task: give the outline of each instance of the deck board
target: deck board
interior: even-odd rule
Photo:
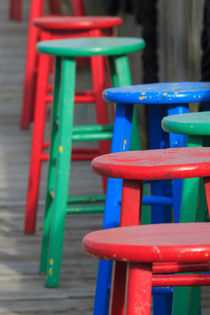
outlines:
[[[97,261],[86,256],[83,252],[81,246],[81,239],[85,233],[100,228],[102,224],[102,215],[77,215],[67,216],[65,236],[63,261],[61,277],[61,286],[57,289],[45,288],[43,276],[39,275],[39,262],[46,182],[47,164],[43,169],[36,235],[24,235],[23,230],[25,199],[27,186],[31,136],[31,130],[23,131],[19,129],[21,105],[27,29],[27,13],[29,1],[24,1],[24,21],[18,24],[7,20],[7,10],[8,0],[1,0],[0,39],[0,175],[0,313],[5,315],[14,314],[68,314],[75,315],[84,314],[88,315],[92,313],[97,265]],[[90,168],[90,164],[86,162],[74,162],[72,168],[70,194],[77,194],[84,191],[88,194],[101,192],[100,178],[93,174]],[[209,290],[205,288],[203,295],[204,315],[210,314],[209,303]],[[81,113],[87,112],[83,116],[91,121],[92,117],[91,109],[86,110],[86,107],[78,109],[77,120],[82,121]],[[79,75],[79,83],[88,82],[87,74],[82,71]]]

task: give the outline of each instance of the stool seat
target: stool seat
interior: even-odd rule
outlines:
[[[56,40],[41,42],[37,45],[37,50],[41,53],[58,56],[79,57],[86,57],[98,55],[104,55],[108,56],[115,55],[122,55],[127,54],[138,51],[144,48],[145,44],[144,40],[137,38],[123,38],[125,37],[118,38],[114,38],[104,37],[96,38],[91,37],[87,38],[81,38],[60,40]]]
[[[87,253],[103,259],[138,262],[170,262],[174,261],[179,262],[188,262],[209,261],[210,253],[210,223],[186,223],[174,224],[158,224],[152,225],[123,227],[92,232],[86,235],[83,240],[83,247]]]
[[[96,157],[92,162],[92,168],[97,173],[109,177],[120,178],[132,180],[150,180],[169,179],[186,178],[210,176],[210,148],[175,148],[154,150],[136,151],[114,153]]]
[[[191,113],[175,115],[164,117],[161,124],[163,129],[168,132],[176,133],[180,134],[200,136],[210,135],[210,112],[194,112],[196,113]]]
[[[61,16],[55,16],[49,15],[51,16],[46,16],[35,19],[34,24],[35,25],[40,28],[48,30],[80,30],[102,28],[110,28],[121,25],[122,23],[122,18],[118,17],[100,16],[76,17],[77,16],[72,17],[66,16],[59,17]]]
[[[138,103],[147,104],[177,104],[195,102],[202,102],[209,101],[210,95],[210,82],[176,82],[172,83],[165,83],[137,85],[136,86],[128,87],[106,89],[103,95],[106,101],[112,101],[118,103],[127,103],[140,104]]]

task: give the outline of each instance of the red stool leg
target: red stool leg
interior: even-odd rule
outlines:
[[[58,0],[48,0],[49,9],[51,14],[54,14],[61,15],[61,11],[60,2],[62,1]]]
[[[35,74],[37,61],[37,56],[36,45],[38,41],[40,32],[38,28],[33,25],[33,20],[43,14],[43,10],[44,0],[32,0],[30,10],[29,27],[28,34],[27,51],[26,58],[25,75],[24,80],[23,99],[21,119],[21,128],[25,129],[29,128],[30,122],[33,115],[34,100],[35,98],[36,78]]]
[[[9,19],[12,20],[14,16],[14,0],[10,0],[9,3]]]
[[[139,181],[129,180],[124,180],[123,183],[122,195],[121,210],[120,226],[131,226],[140,224],[141,211],[142,207],[143,182]],[[122,262],[115,262],[114,264],[112,280],[111,293],[111,300],[110,305],[111,311],[110,315],[120,314],[119,315],[124,314],[124,303],[125,293],[126,271],[126,263]],[[129,209],[129,211],[126,210]]]
[[[126,267],[127,269],[126,263],[122,262],[114,262],[111,288],[110,303],[110,315],[114,315],[118,314],[119,315],[123,315],[124,313],[124,305],[125,293],[126,273]]]
[[[48,84],[50,61],[50,56],[42,54],[39,56],[38,73],[37,84],[36,99],[34,121],[32,144],[29,178],[26,206],[25,223],[25,233],[34,233],[35,231],[36,218],[38,199],[40,181],[41,169],[42,160],[41,160],[43,149],[44,136],[46,115],[46,97],[48,88]],[[42,32],[42,40],[49,40],[50,38],[49,34]]]
[[[128,226],[139,225],[141,221],[142,200],[143,192],[143,182],[139,181],[129,180],[124,180],[123,183],[122,193],[121,208],[120,226]]]
[[[147,264],[133,263],[127,263],[128,281],[126,289],[125,314],[128,315],[150,315],[151,307],[151,301],[152,279],[152,264]]]
[[[84,0],[72,0],[71,3],[72,1],[72,5],[73,15],[76,16],[84,16],[85,14]]]
[[[20,20],[21,22],[22,14],[22,0],[16,0],[15,15],[15,20],[19,22]]]

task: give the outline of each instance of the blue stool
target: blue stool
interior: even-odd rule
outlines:
[[[108,101],[117,103],[116,110],[111,153],[129,150],[132,124],[133,104],[145,104],[149,105],[150,148],[179,147],[185,146],[187,138],[183,135],[170,134],[168,139],[167,134],[162,131],[161,126],[161,119],[168,114],[169,115],[185,113],[189,112],[188,104],[196,102],[210,102],[210,83],[190,82],[185,83],[166,83],[148,84],[117,88],[108,89],[104,91],[104,98]],[[172,186],[172,197],[166,197],[164,196],[169,187],[168,183],[161,185],[158,182],[151,187],[151,192],[152,196],[147,196],[143,198],[143,202],[149,204],[153,204],[152,211],[152,223],[162,222],[171,220],[171,215],[169,210],[173,204],[174,212],[174,220],[178,223],[180,207],[182,182],[175,180]],[[108,261],[101,260],[99,264],[94,311],[94,315],[108,315],[111,274],[112,270],[112,264]],[[108,179],[107,192],[105,207],[103,228],[105,229],[119,226],[122,180],[110,178]],[[154,315],[160,315],[171,314],[172,292],[172,288],[157,288],[154,300]]]

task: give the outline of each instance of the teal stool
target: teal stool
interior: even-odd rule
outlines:
[[[187,147],[195,147],[210,146],[210,112],[197,112],[195,113],[189,113],[185,114],[168,116],[163,118],[162,123],[162,127],[164,131],[171,133],[186,135],[187,137]],[[185,179],[183,183],[182,200],[180,222],[203,222],[206,218],[207,211],[206,199],[204,189],[203,179],[194,178],[192,179]],[[186,310],[185,314],[189,310],[188,314],[200,315],[200,288],[196,287],[192,288],[188,287],[183,287],[181,288],[174,288],[173,307],[173,315],[180,314],[181,309],[183,313],[183,305]],[[190,308],[187,302],[191,300]],[[187,203],[188,207],[184,207]]]
[[[74,113],[75,80],[76,72],[76,57],[108,56],[112,80],[114,86],[131,85],[131,79],[127,54],[136,52],[144,48],[144,40],[133,38],[88,38],[61,40],[42,42],[38,44],[38,52],[55,56],[55,81],[53,111],[50,154],[48,180],[45,215],[44,223],[40,271],[47,274],[47,279],[46,286],[55,287],[59,285],[65,222],[66,214],[83,213],[102,212],[104,208],[96,203],[101,202],[106,198],[103,196],[80,196],[68,197],[72,140],[80,141],[83,140],[106,140],[112,138],[112,126],[77,126],[73,127]],[[133,132],[134,136],[138,139],[137,124],[134,116],[133,127],[137,129]],[[88,206],[73,205],[88,202],[92,204]]]

